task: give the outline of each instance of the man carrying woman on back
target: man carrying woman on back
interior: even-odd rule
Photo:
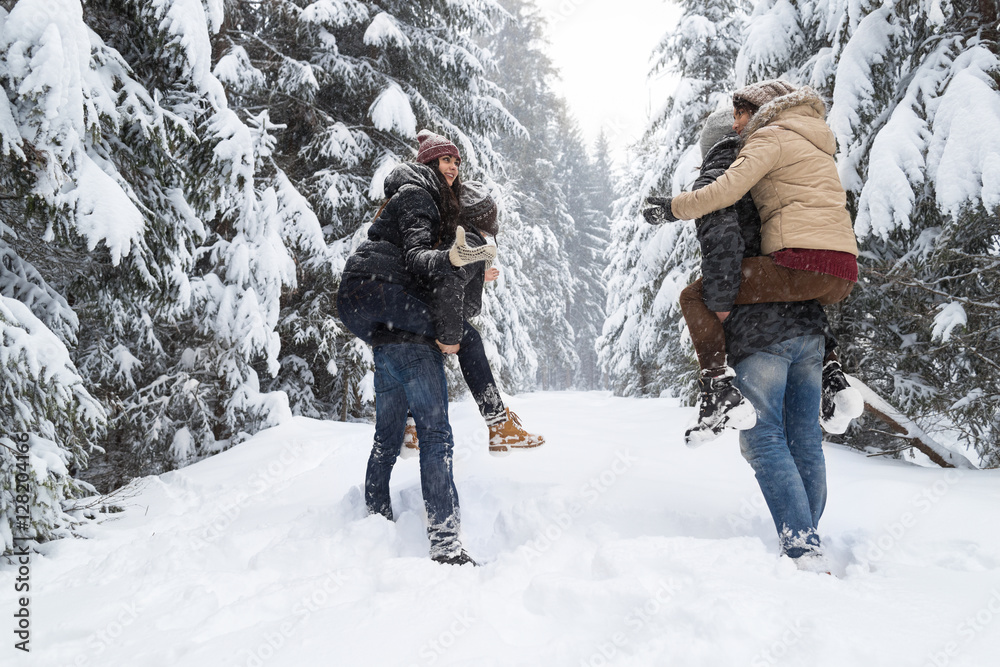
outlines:
[[[375,364],[376,420],[375,437],[366,477],[366,503],[370,512],[393,518],[388,487],[392,468],[401,449],[409,409],[420,441],[421,484],[427,513],[432,559],[451,564],[474,563],[458,542],[459,512],[452,467],[453,437],[448,417],[448,397],[442,354],[458,353],[464,376],[490,428],[492,453],[507,453],[509,447],[537,446],[543,440],[524,431],[511,411],[504,406],[485,355],[481,336],[467,321],[479,302],[487,263],[496,256],[495,246],[472,247],[462,222],[463,198],[473,221],[487,222],[490,205],[474,199],[478,195],[487,198],[484,188],[473,186],[465,193],[458,175],[460,156],[456,146],[443,137],[426,131],[421,132],[417,162],[401,164],[386,178],[385,193],[390,199],[368,231],[368,238],[347,261],[336,301],[340,319],[350,331],[372,346]]]
[[[733,163],[712,182],[699,189],[670,198],[650,197],[642,214],[651,224],[698,218],[733,205],[749,193],[761,216],[761,256],[744,258],[734,282],[739,287],[730,300],[706,302],[702,279],[682,291],[681,306],[701,367],[701,398],[698,422],[685,434],[690,445],[713,439],[729,425],[741,430],[753,427],[757,412],[734,385],[735,372],[726,359],[726,340],[723,324],[732,305],[817,300],[823,305],[836,303],[848,297],[858,279],[857,245],[834,157],[837,142],[825,121],[826,106],[812,88],[796,88],[783,80],[771,80],[745,86],[733,95],[733,130],[740,134],[740,149]],[[856,418],[864,406],[848,385],[832,345],[825,355],[823,417],[833,430],[847,424],[837,418],[837,409]]]

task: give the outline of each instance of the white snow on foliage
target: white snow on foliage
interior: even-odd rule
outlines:
[[[965,327],[967,324],[967,315],[963,305],[955,301],[947,304],[942,304],[939,308],[939,313],[935,316],[932,332],[932,339],[946,342],[950,340],[952,331],[957,327]]]
[[[160,28],[171,35],[171,43],[180,47],[185,55],[187,75],[192,82],[200,86],[201,92],[207,96],[214,106],[226,106],[225,93],[217,78],[212,73],[212,52],[211,41],[207,27],[211,26],[212,32],[216,32],[221,24],[222,10],[222,0],[213,0],[209,3],[211,23],[201,0],[149,0],[160,18]]]
[[[373,124],[377,129],[389,132],[394,130],[403,136],[412,139],[416,137],[416,118],[412,109],[409,98],[399,85],[391,81],[375,101],[369,111]]]
[[[923,182],[924,155],[923,150],[928,132],[926,123],[911,106],[913,100],[905,99],[893,111],[889,120],[873,141],[869,157],[868,178],[861,194],[855,228],[858,237],[863,238],[871,232],[886,239],[893,228],[910,229],[910,215],[915,201],[914,185]],[[842,166],[841,173],[846,185],[850,180]]]
[[[742,85],[764,78],[759,71],[767,69],[780,71],[795,46],[804,40],[797,18],[797,9],[787,0],[764,0],[755,4],[746,33],[743,47],[740,51],[735,64],[737,84]]]
[[[100,125],[102,117],[117,121],[116,99],[118,95],[102,72],[92,68],[91,48],[103,48],[103,43],[83,24],[81,3],[70,0],[22,0],[4,20],[0,48],[7,53],[0,74],[17,87],[19,108],[11,108],[5,98],[0,113],[5,151],[20,145],[22,138],[49,158],[34,162],[38,178],[35,192],[57,206],[75,208],[74,226],[92,250],[102,241],[106,243],[113,262],[117,264],[143,232],[144,218],[126,191],[125,180],[110,163],[100,159],[100,165],[87,151],[87,139]],[[109,68],[118,68],[121,64],[110,57]],[[13,127],[7,117],[7,111],[11,112]]]
[[[320,0],[307,6],[302,12],[302,20],[309,23],[328,25],[339,27],[355,23],[366,21],[370,15],[369,9],[363,3],[356,0]]]
[[[384,188],[385,180],[388,176],[399,164],[398,158],[391,154],[385,154],[380,162],[371,181],[369,192],[369,197],[374,201],[379,201],[385,198],[385,192]]]
[[[405,48],[409,46],[410,42],[401,29],[396,19],[384,11],[375,16],[365,33],[363,38],[365,45],[384,46],[390,42],[398,47]]]
[[[670,399],[620,399],[602,393],[548,392],[509,400],[526,425],[547,437],[545,446],[499,459],[487,455],[485,428],[472,400],[450,405],[455,441],[454,467],[465,546],[481,568],[443,566],[429,561],[417,460],[399,460],[391,481],[395,522],[366,514],[362,482],[374,432],[371,424],[315,421],[301,417],[183,470],[136,480],[119,496],[124,511],[86,529],[89,539],[67,539],[42,545],[32,561],[32,658],[39,665],[224,665],[286,667],[302,665],[633,666],[727,667],[754,665],[827,667],[929,665],[950,646],[957,666],[993,665],[1000,630],[995,611],[1000,603],[1000,532],[984,527],[984,518],[1000,514],[999,471],[948,470],[877,458],[827,444],[829,501],[819,526],[833,575],[803,572],[777,554],[775,529],[751,469],[741,456],[735,433],[693,451],[682,445],[683,426],[695,413]],[[17,570],[0,569],[0,590],[13,590]]]
[[[882,7],[874,11],[863,19],[843,49],[837,67],[837,75],[833,92],[833,103],[827,119],[837,138],[838,145],[852,153],[859,134],[864,135],[868,130],[858,113],[862,110],[867,110],[874,92],[872,70],[883,64],[892,45],[892,38],[901,33],[901,27],[889,20],[892,11],[892,7]],[[848,189],[859,189],[862,184],[859,174],[841,166],[841,179]],[[862,149],[859,154],[866,153]]]
[[[995,78],[1000,67],[1000,59],[985,46],[977,46],[959,55],[953,65],[955,74],[937,103],[928,150],[928,171],[935,181],[939,206],[944,211],[956,216],[964,206],[981,202],[989,211],[1000,205],[1000,96]]]
[[[83,20],[81,3],[70,0],[23,0],[16,5],[4,24],[4,32],[0,41],[0,51],[4,52],[5,77],[17,85],[17,95],[33,104],[31,108],[21,110],[18,118],[21,136],[32,143],[44,145],[62,160],[67,160],[80,143],[88,125],[93,126],[98,121],[93,113],[88,119],[85,112],[93,109],[84,92],[88,78],[90,59],[90,40]]]
[[[6,95],[0,95],[0,155],[5,155],[12,154],[19,158],[24,159],[24,154],[22,148],[23,143],[8,100]],[[2,32],[2,23],[0,23],[0,32]]]
[[[106,242],[113,263],[118,264],[122,256],[129,254],[132,242],[140,237],[144,226],[142,214],[120,185],[101,168],[92,158],[85,154],[81,156],[73,197],[77,207],[75,221],[76,228],[88,241],[88,250],[94,250],[100,240]]]
[[[915,187],[923,183],[927,145],[930,136],[924,100],[933,97],[943,85],[948,71],[948,54],[950,46],[946,41],[929,54],[922,65],[913,75],[902,98],[893,110],[885,124],[875,135],[869,155],[868,177],[862,189],[854,230],[861,239],[872,232],[886,239],[894,228],[910,229],[910,217],[916,197]],[[851,159],[839,165],[844,185],[850,185],[857,177],[857,168]]]
[[[263,73],[253,65],[248,54],[243,46],[237,45],[232,48],[221,58],[214,68],[213,73],[221,82],[229,86],[236,92],[246,92],[265,85],[265,78]]]
[[[104,410],[88,392],[62,341],[54,334],[22,302],[0,295],[0,369],[5,383],[12,383],[14,389],[22,389],[10,395],[5,391],[0,393],[10,400],[9,408],[13,411],[14,424],[36,424],[38,419],[44,419],[45,415],[34,415],[30,405],[19,400],[18,395],[27,396],[35,392],[26,390],[25,385],[42,385],[51,399],[63,405],[76,404],[79,422],[89,424],[103,420]]]

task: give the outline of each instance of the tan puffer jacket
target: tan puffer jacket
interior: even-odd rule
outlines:
[[[846,198],[833,157],[836,151],[835,137],[825,121],[825,105],[816,92],[806,86],[762,106],[744,130],[745,144],[730,168],[715,182],[699,190],[679,194],[672,199],[671,210],[678,219],[694,219],[734,204],[749,190],[760,213],[762,224],[762,253],[769,254],[785,248],[826,249],[858,254],[857,242],[846,206]]]

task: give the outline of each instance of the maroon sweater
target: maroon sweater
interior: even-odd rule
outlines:
[[[852,253],[830,250],[789,248],[774,252],[771,256],[776,265],[792,269],[803,270],[827,274],[857,283],[858,279],[858,266],[856,257]]]

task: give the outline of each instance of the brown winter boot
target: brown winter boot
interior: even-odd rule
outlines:
[[[405,428],[403,443],[400,453],[400,457],[406,459],[414,457],[419,455],[419,448],[418,437],[416,429],[415,422],[412,417],[408,417]]]
[[[495,456],[507,456],[512,448],[535,448],[545,443],[544,437],[539,435],[531,434],[524,430],[517,415],[506,407],[507,418],[504,422],[489,427],[489,453]]]

